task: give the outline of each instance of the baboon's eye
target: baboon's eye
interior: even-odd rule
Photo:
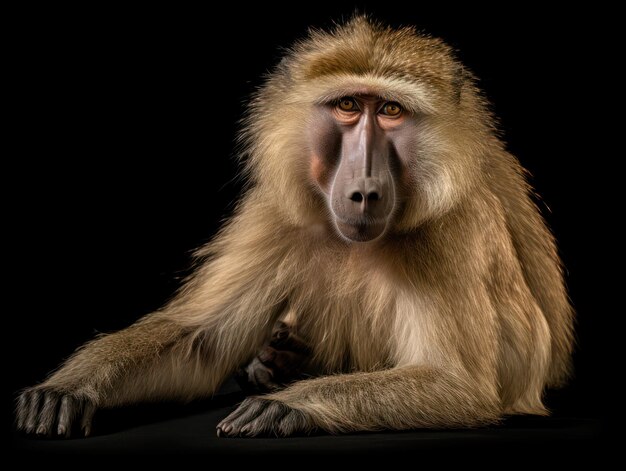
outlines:
[[[343,97],[338,101],[337,106],[340,110],[348,112],[356,111],[358,110],[358,106],[354,98],[350,97]]]
[[[394,117],[399,116],[402,112],[402,108],[399,103],[395,102],[387,102],[381,107],[380,112],[380,113],[387,116]]]

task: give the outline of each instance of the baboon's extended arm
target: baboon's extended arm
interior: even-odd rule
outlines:
[[[398,430],[426,427],[464,427],[496,422],[500,412],[495,389],[479,385],[465,374],[421,366],[408,366],[383,371],[324,377],[295,383],[287,389],[267,396],[250,398],[218,425],[218,434],[228,436],[252,436],[268,434],[286,435],[309,432],[317,427],[332,433],[389,429]]]
[[[149,315],[125,330],[98,338],[82,347],[44,382],[22,392],[17,403],[17,427],[28,433],[69,436],[74,425],[80,425],[84,434],[89,434],[95,409],[150,400],[187,400],[212,395],[227,376],[253,357],[270,335],[272,326],[282,311],[281,296],[276,290],[275,278],[262,276],[266,271],[259,267],[273,266],[265,257],[243,260],[248,254],[246,248],[228,246],[201,269],[199,274],[189,282],[176,299],[161,311]],[[264,253],[276,263],[280,261],[280,254],[268,248]]]
[[[78,420],[85,435],[90,433],[92,416],[96,408],[128,403],[145,398],[170,396],[174,394],[189,395],[193,388],[199,389],[199,384],[182,383],[177,389],[173,377],[175,365],[182,366],[182,357],[174,362],[172,346],[186,335],[182,328],[171,321],[160,319],[153,315],[122,331],[101,337],[85,345],[66,361],[64,365],[41,384],[23,391],[18,400],[18,428],[30,433],[69,435],[74,422]],[[196,363],[195,368],[202,367]]]

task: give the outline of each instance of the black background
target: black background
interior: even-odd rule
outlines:
[[[284,12],[271,5],[226,5],[224,12],[149,7],[131,10],[25,10],[4,18],[9,25],[8,97],[10,101],[4,181],[5,232],[8,236],[4,316],[9,325],[3,332],[10,378],[6,385],[7,429],[11,422],[11,404],[16,390],[42,380],[61,360],[96,333],[118,330],[165,303],[188,270],[191,250],[211,238],[223,218],[229,215],[242,183],[236,179],[234,139],[249,96],[281,57],[280,50],[305,34],[308,26],[327,27],[350,16],[356,7],[394,25],[410,24],[442,38],[457,48],[459,57],[477,76],[498,117],[508,147],[532,174],[532,183],[542,197],[542,209],[559,242],[572,300],[578,312],[576,375],[570,387],[549,400],[557,413],[599,417],[596,392],[601,326],[604,310],[599,294],[601,284],[592,221],[600,187],[590,163],[599,158],[593,135],[594,107],[590,71],[602,70],[601,46],[589,39],[589,28],[597,23],[595,13],[571,9],[550,12],[538,9],[481,10],[452,7],[430,8],[364,2],[328,7],[299,4]]]

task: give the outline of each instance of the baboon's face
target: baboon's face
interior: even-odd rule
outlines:
[[[371,241],[383,235],[391,222],[402,191],[402,181],[407,178],[407,161],[411,146],[410,131],[415,125],[411,115],[403,107],[401,103],[382,99],[373,94],[364,93],[344,97],[334,102],[316,106],[311,124],[311,175],[326,197],[336,229],[346,239],[357,242]]]

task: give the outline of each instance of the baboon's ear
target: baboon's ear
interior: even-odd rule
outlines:
[[[454,72],[453,81],[453,90],[455,102],[456,104],[460,104],[462,97],[464,87],[470,77],[469,73],[465,69],[462,64],[458,64]]]

